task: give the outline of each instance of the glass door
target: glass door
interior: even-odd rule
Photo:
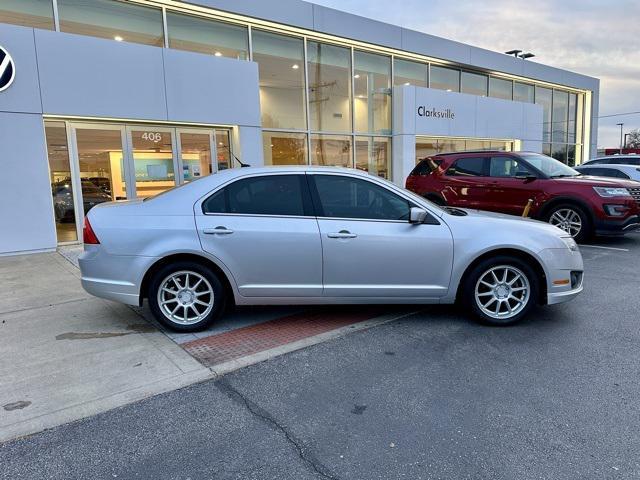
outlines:
[[[179,129],[177,134],[179,141],[178,145],[180,165],[182,172],[182,182],[188,182],[215,172],[216,168],[214,160],[215,156],[215,151],[214,132],[211,130],[193,130]]]
[[[134,176],[135,182],[135,193],[129,197],[144,198],[155,195],[173,187],[177,184],[176,173],[177,169],[177,153],[175,149],[175,129],[150,126],[127,127],[129,146],[129,167]]]

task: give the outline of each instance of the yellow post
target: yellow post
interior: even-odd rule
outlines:
[[[529,216],[530,210],[532,206],[534,201],[533,199],[529,199],[526,206],[525,207],[522,216],[523,217],[525,218]]]

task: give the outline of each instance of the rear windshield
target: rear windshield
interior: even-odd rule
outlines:
[[[421,160],[411,173],[413,175],[429,175],[439,167],[442,163],[442,159],[435,159],[428,157]]]

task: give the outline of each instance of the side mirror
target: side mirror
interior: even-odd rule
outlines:
[[[419,224],[424,223],[424,222],[427,217],[427,211],[421,208],[417,207],[412,207],[410,210],[410,214],[409,223],[415,224]]]

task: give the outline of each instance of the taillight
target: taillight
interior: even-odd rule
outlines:
[[[86,244],[100,244],[100,242],[95,234],[89,221],[88,217],[84,217],[83,234],[83,242]]]

